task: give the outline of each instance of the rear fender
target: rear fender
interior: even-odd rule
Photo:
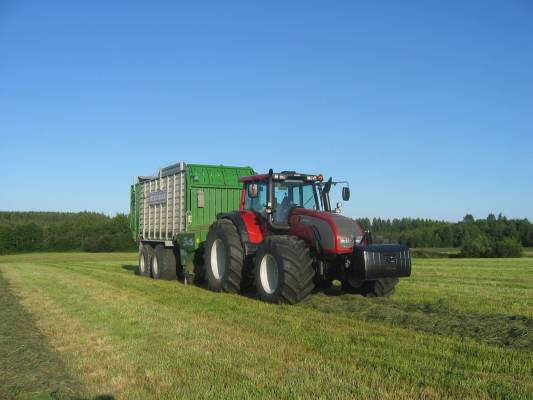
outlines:
[[[243,247],[246,251],[247,254],[255,252],[256,247],[264,240],[264,233],[262,227],[260,218],[253,212],[249,211],[233,211],[235,212],[224,213],[217,215],[217,219],[228,219],[235,225],[240,236]]]

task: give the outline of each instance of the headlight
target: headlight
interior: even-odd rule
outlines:
[[[350,248],[354,246],[355,239],[354,236],[339,236],[339,241],[340,247],[345,248]]]

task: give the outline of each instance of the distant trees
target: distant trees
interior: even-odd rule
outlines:
[[[504,216],[491,214],[485,219],[476,219],[468,213],[461,221],[456,223],[423,219],[404,218],[400,219],[363,218],[359,220],[365,229],[370,229],[375,235],[383,237],[386,242],[398,242],[413,248],[445,248],[450,247],[461,248],[461,255],[467,257],[520,257],[523,247],[533,247],[533,224],[526,219],[508,219]],[[110,217],[100,213],[89,212],[71,213],[41,212],[0,212],[0,254],[36,251],[59,251],[78,250],[94,252],[107,251],[135,250],[136,246],[132,238],[127,216],[123,214]]]
[[[522,247],[533,247],[533,224],[526,219],[508,219],[504,216],[491,214],[485,219],[476,219],[468,213],[461,221],[456,223],[423,219],[411,219],[407,218],[387,220],[376,218],[372,220],[365,218],[359,220],[366,229],[370,229],[374,234],[384,237],[387,242],[398,242],[414,248],[453,247],[461,247],[461,254],[466,257],[519,257],[522,252]]]
[[[132,250],[136,248],[132,239],[127,216],[119,214],[114,217],[110,217],[100,213],[86,212],[74,213],[36,212],[0,212],[0,254],[37,251],[56,251],[79,250],[96,252],[101,251],[111,251]]]

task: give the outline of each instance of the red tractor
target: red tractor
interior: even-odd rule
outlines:
[[[310,175],[287,171],[275,174],[271,169],[268,174],[256,175],[241,178],[243,185],[240,210],[218,215],[216,221],[210,227],[205,246],[205,272],[209,289],[214,291],[239,292],[254,283],[259,298],[267,302],[295,304],[303,300],[317,288],[326,288],[335,280],[339,280],[344,290],[359,293],[371,297],[389,296],[393,293],[399,277],[409,277],[411,270],[410,252],[407,247],[396,244],[374,244],[370,232],[364,230],[357,221],[340,215],[340,207],[332,211],[329,193],[334,183],[331,178],[325,183],[321,175]],[[343,187],[342,200],[347,201],[350,195],[349,187]]]

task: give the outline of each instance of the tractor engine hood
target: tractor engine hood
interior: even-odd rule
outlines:
[[[315,243],[317,248],[320,252],[328,254],[337,253],[352,253],[354,245],[360,242],[365,232],[357,221],[335,213],[297,208],[292,211],[290,218],[290,227],[289,234],[293,234],[303,238],[310,243]]]

